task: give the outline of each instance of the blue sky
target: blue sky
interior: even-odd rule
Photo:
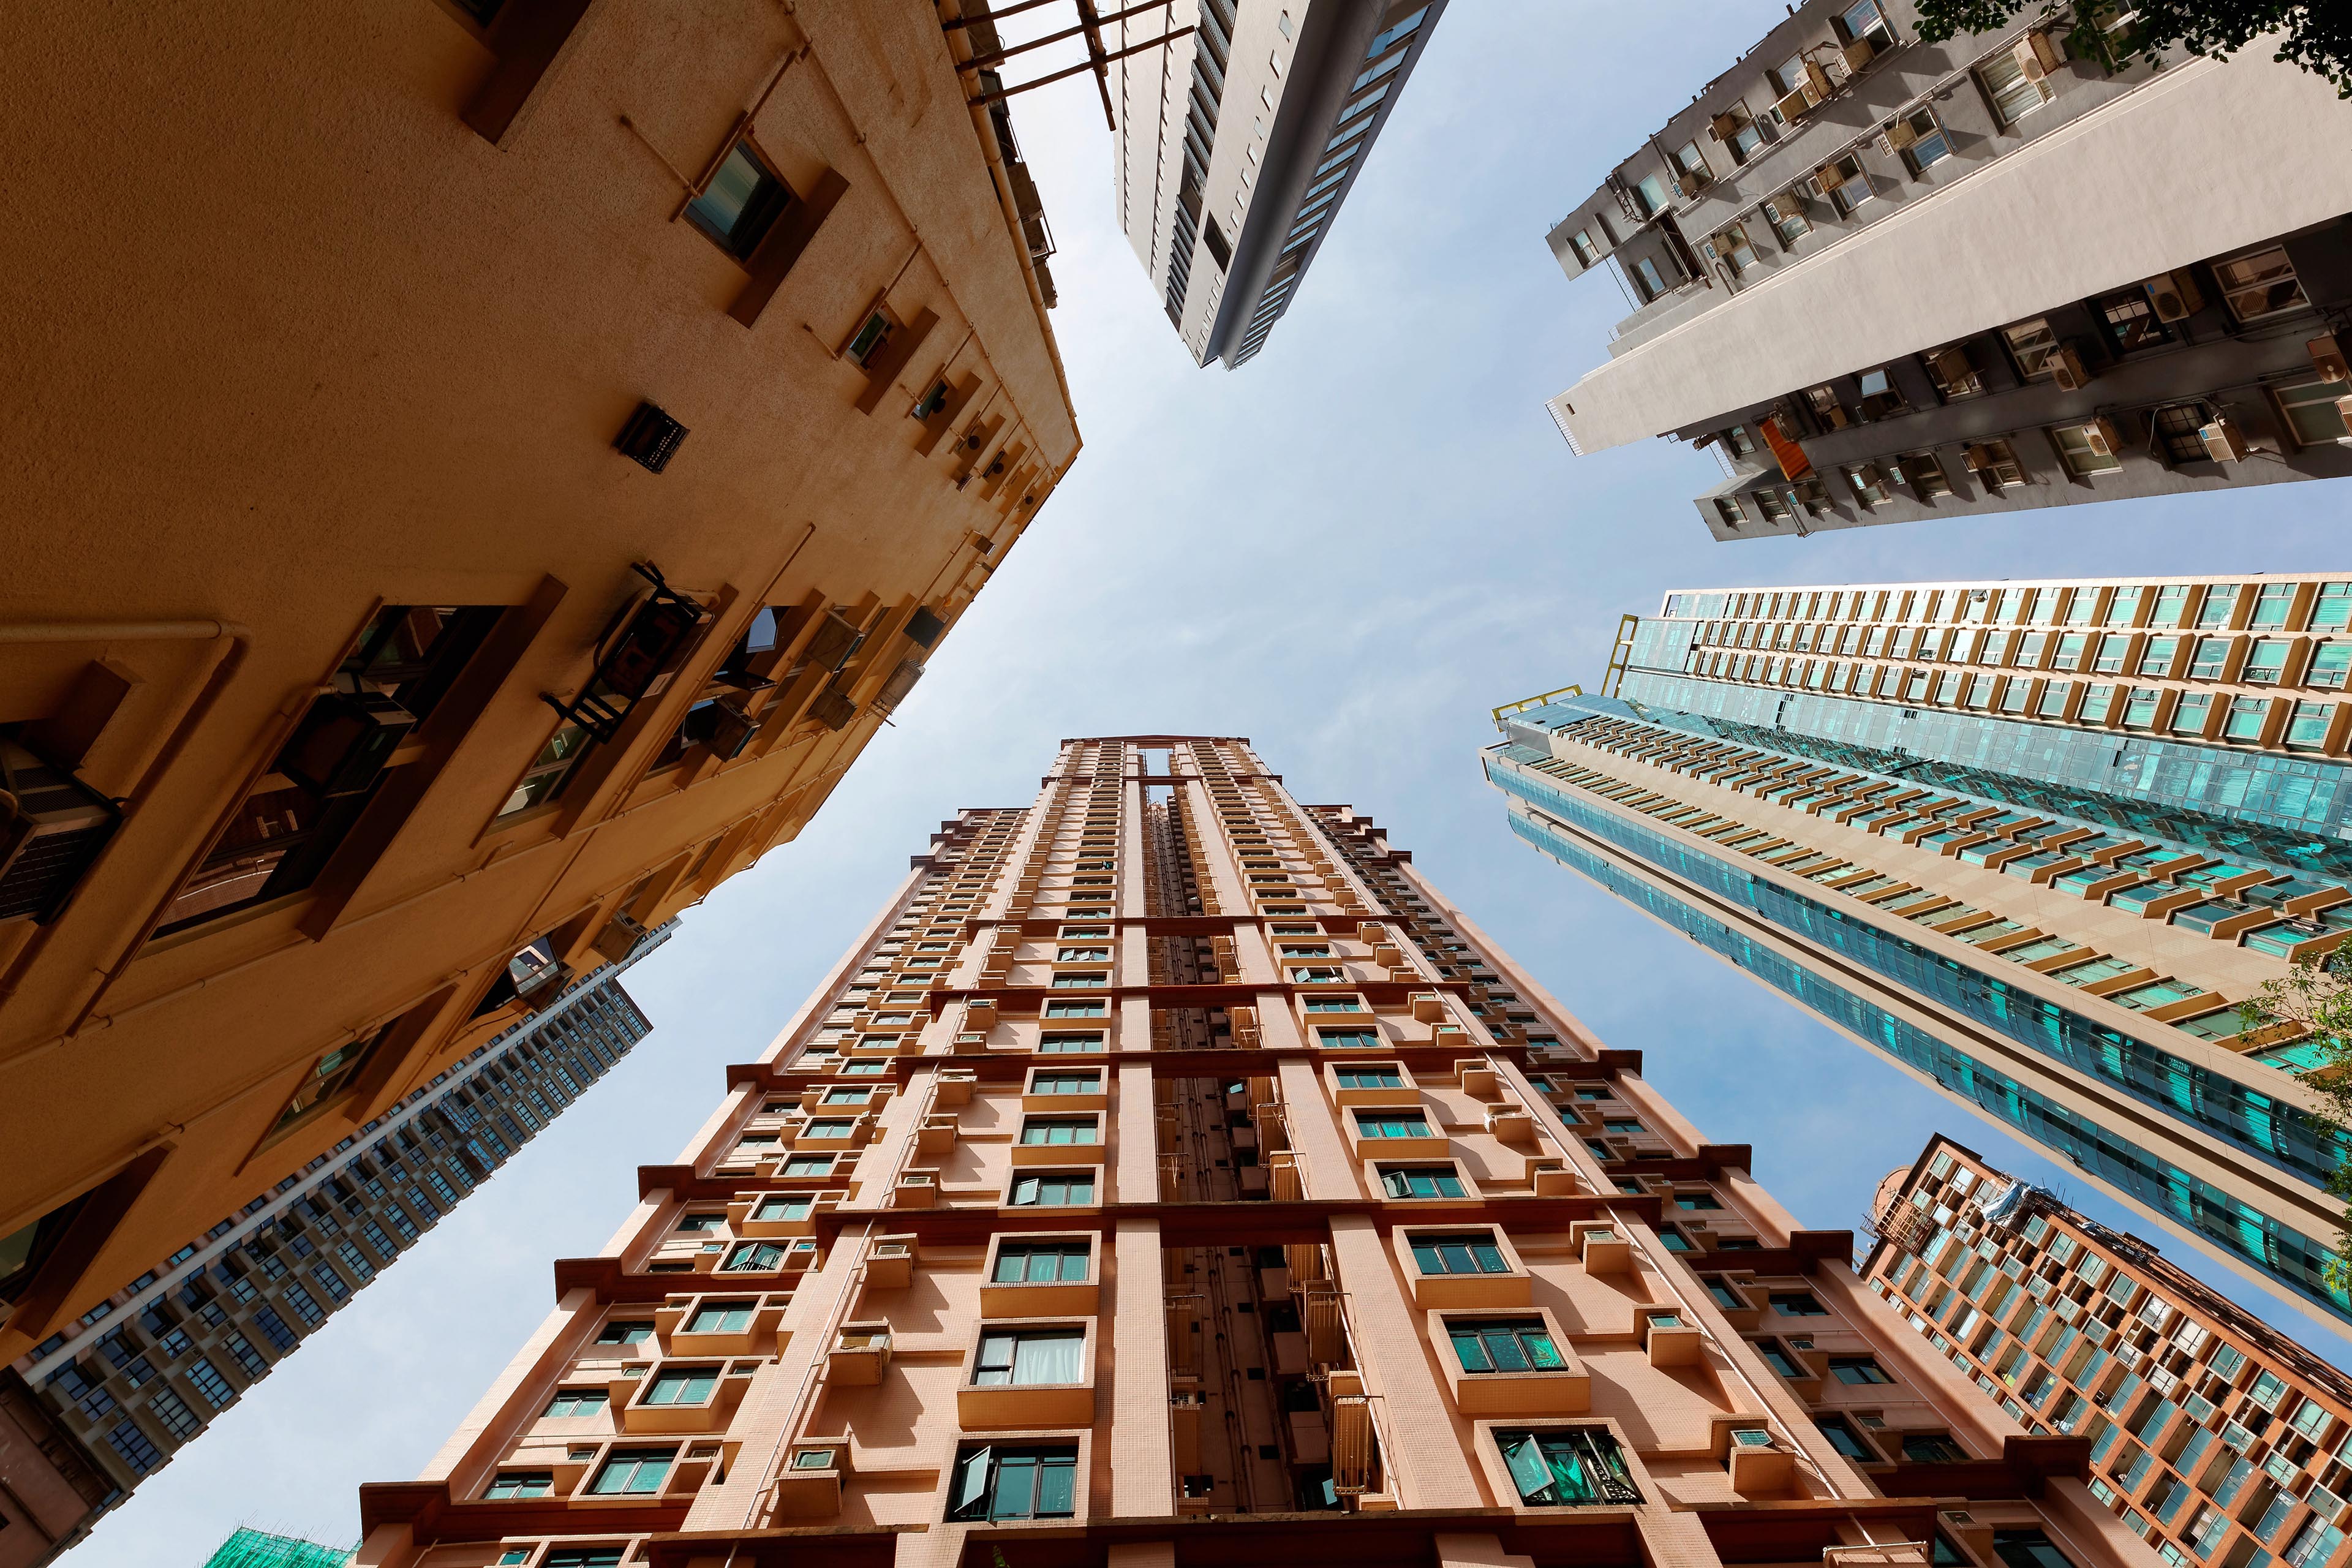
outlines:
[[[1519,844],[1477,766],[1494,704],[1598,676],[1619,614],[1654,610],[1666,587],[2073,574],[2352,569],[2344,481],[1725,544],[1712,543],[1687,500],[1717,477],[1712,459],[1663,441],[1575,458],[1541,405],[1598,360],[1623,300],[1605,282],[1565,280],[1541,237],[1616,161],[1777,19],[1767,3],[1616,6],[1462,0],[1446,16],[1291,310],[1245,371],[1193,369],[1116,222],[1099,102],[1082,77],[1016,101],[1016,126],[1059,240],[1057,330],[1087,446],[1072,474],[809,832],[720,890],[629,982],[657,1029],[618,1070],[343,1310],[70,1556],[75,1568],[195,1563],[237,1523],[351,1542],[360,1482],[415,1476],[553,1303],[551,1259],[596,1250],[630,1210],[636,1164],[672,1159],[722,1092],[721,1067],[759,1051],[899,879],[939,820],[964,805],[1025,805],[1061,737],[1157,731],[1248,735],[1301,798],[1370,810],[1430,876],[1611,1044],[1644,1049],[1648,1074],[1711,1139],[1755,1145],[1757,1176],[1810,1226],[1854,1226],[1877,1180],[1940,1129],[2127,1229],[2129,1215],[1739,974]],[[2348,1348],[2232,1283],[2232,1291],[2341,1363]],[[2167,1254],[2208,1279],[2219,1273],[2178,1243]]]

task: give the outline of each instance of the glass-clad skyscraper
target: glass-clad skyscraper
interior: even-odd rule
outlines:
[[[2348,1147],[2307,1112],[2315,1048],[2291,1026],[2246,1017],[2240,1006],[2294,963],[2330,952],[2352,927],[2352,791],[2344,790],[2352,581],[2277,578],[1943,584],[1671,593],[1655,617],[1627,617],[1599,693],[1570,689],[1495,710],[1503,739],[1485,758],[1519,837],[1742,967],[2235,1267],[2323,1315],[2352,1318],[2352,1300],[2324,1278],[2341,1209],[2324,1190]]]

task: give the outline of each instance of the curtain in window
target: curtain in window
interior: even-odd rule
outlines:
[[[1013,1365],[1013,1383],[1023,1385],[1072,1384],[1082,1381],[1081,1363],[1083,1343],[1083,1333],[1075,1331],[1066,1333],[1022,1335],[1015,1346]]]

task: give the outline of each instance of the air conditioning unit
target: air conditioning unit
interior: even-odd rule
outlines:
[[[40,924],[55,919],[116,827],[120,814],[110,800],[82,784],[68,770],[50,764],[11,741],[0,737],[0,786],[12,800],[0,809],[0,921],[29,917]]]
[[[1975,374],[1975,368],[1965,347],[1957,345],[1938,352],[1931,361],[1937,376],[1948,385],[1963,382]]]
[[[899,702],[910,692],[925,673],[926,668],[920,661],[910,658],[901,661],[885,681],[875,700],[876,706],[886,712],[894,710]]]
[[[1846,176],[1837,164],[1826,164],[1816,169],[1813,178],[1816,188],[1822,195],[1826,196],[1836,190],[1845,183]]]
[[[2039,82],[2063,63],[2063,57],[2058,42],[2046,33],[2035,29],[2025,34],[2013,47],[2013,58],[2026,80]]]
[[[1898,152],[1915,145],[1919,135],[1908,119],[1894,121],[1881,140],[1890,153]]]
[[[1843,52],[1843,60],[1849,74],[1859,74],[1875,58],[1876,47],[1870,38],[1862,37],[1844,46]]]
[[[390,698],[375,691],[330,693],[312,703],[276,761],[276,770],[314,795],[330,799],[363,793],[374,784],[393,753],[416,722],[415,717]]]
[[[2348,428],[2352,428],[2352,395],[2336,399],[2336,405],[2339,417],[2344,420]]]
[[[1705,173],[1696,170],[1686,170],[1678,176],[1677,184],[1685,197],[1695,197],[1708,183],[1708,177]]]
[[[2245,460],[2251,449],[2241,429],[2227,416],[2221,416],[2200,428],[2200,434],[2209,458],[2217,462],[2234,462]]]
[[[856,716],[857,705],[841,691],[829,689],[821,693],[811,704],[806,714],[830,730],[838,731],[845,727]]]
[[[1809,85],[1802,85],[1777,101],[1775,108],[1784,120],[1793,121],[1820,103],[1820,98]]]
[[[2159,320],[2168,322],[2182,321],[2203,306],[2202,297],[2193,279],[2184,272],[2176,270],[2145,280],[2143,286]]]
[[[1847,428],[1851,421],[1843,405],[1833,403],[1818,411],[1823,424],[1832,430]]]
[[[645,927],[626,913],[616,913],[597,936],[594,946],[598,954],[610,962],[617,963],[625,959],[647,934]]]
[[[2087,369],[2080,354],[2072,346],[2063,346],[2051,355],[2049,362],[2056,386],[2066,391],[2077,391],[2087,385],[2094,374]]]
[[[1996,460],[1994,454],[1989,446],[1981,444],[1971,444],[1965,448],[1964,458],[1965,465],[1969,471],[1975,473],[1984,473],[1991,470]]]
[[[1868,487],[1882,487],[1885,482],[1884,473],[1875,463],[1865,463],[1856,470],[1856,478],[1862,485]]]
[[[1727,113],[1718,113],[1710,120],[1709,132],[1712,138],[1719,142],[1729,142],[1740,129],[1741,121],[1737,116]]]
[[[2334,334],[2330,333],[2308,341],[2306,348],[2314,366],[2324,381],[2343,382],[2352,378],[2352,370]]]
[[[1797,214],[1801,198],[1792,191],[1776,196],[1765,198],[1760,204],[1760,210],[1768,222],[1775,226],[1787,222]]]
[[[1816,103],[1827,98],[1832,90],[1832,84],[1826,73],[1820,65],[1809,59],[1804,62],[1805,86],[1811,90]]]
[[[2103,416],[2095,418],[2084,427],[2084,436],[2092,451],[2100,457],[2114,457],[2123,448],[2123,442],[2116,426],[2106,417]]]

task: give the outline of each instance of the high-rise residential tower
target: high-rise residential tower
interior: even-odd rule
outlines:
[[[2003,1174],[1966,1146],[1937,1135],[1910,1167],[1891,1173],[1876,1195],[1865,1277],[1918,1333],[2004,1408],[2092,1440],[2093,1493],[2172,1563],[2258,1564],[2273,1556],[2298,1568],[2340,1568],[2352,1555],[2344,1540],[2352,1471],[2346,1437],[2352,1426],[2352,1377],[2172,1266],[2144,1241],[2090,1221],[2051,1192]]]
[[[2299,1073],[2322,1060],[2289,1026],[2246,1023],[2239,1008],[2296,960],[2331,952],[2352,927],[2352,789],[2346,789],[2352,580],[2264,577],[1941,584],[1669,593],[1657,616],[1626,619],[1602,693],[1557,692],[1495,711],[1504,739],[1485,760],[1521,837],[1784,993],[1913,1074],[2062,1160],[2227,1263],[2322,1315],[2352,1317],[2352,1301],[2325,1268],[2341,1226],[2341,1203],[2325,1191],[2348,1144],[2313,1120]]]
[[[1806,1231],[1751,1178],[1749,1149],[1709,1142],[1469,922],[1363,815],[1298,803],[1242,740],[1144,735],[1065,741],[1031,804],[953,818],[767,1052],[729,1070],[724,1100],[676,1162],[637,1173],[638,1205],[601,1254],[555,1265],[556,1309],[418,1479],[362,1489],[365,1568],[473,1565],[1188,1564],[1338,1560],[1430,1568],[1730,1563],[2155,1568],[2155,1560],[2084,1486],[2087,1442],[2003,1413],[1863,1287],[1847,1232]]]
[[[674,921],[649,931],[621,962],[573,984],[541,1015],[478,1047],[296,1173],[258,1195],[32,1349],[0,1376],[0,1517],[23,1530],[0,1528],[0,1568],[28,1568],[73,1544],[257,1382],[633,1049],[652,1026],[618,981],[627,968],[671,937]],[[86,1505],[79,1512],[41,1505],[71,1494]],[[8,1420],[35,1397],[41,1407],[36,1419]]]
[[[1175,47],[1131,55],[1111,66],[1118,219],[1195,363],[1238,368],[1255,354],[1293,299],[1385,125],[1447,0],[1174,0],[1103,28],[1115,48],[1146,44],[1168,24],[1197,27]]]
[[[0,342],[29,446],[0,504],[0,1363],[59,1330],[231,1207],[305,1165],[810,821],[1033,518],[1079,447],[1029,237],[1035,219],[1003,106],[970,108],[967,63],[989,38],[929,5],[719,0],[672,8],[547,0],[404,0],[281,18],[202,0],[174,27],[36,0],[0,69],[19,127],[0,241],[17,308],[0,313]]]
[[[1586,453],[1659,434],[1714,448],[1726,476],[1696,501],[1718,540],[2352,474],[2346,360],[2352,324],[2352,115],[2326,81],[2251,47],[2225,63],[2174,52],[2157,65],[2108,66],[2137,15],[2120,5],[2099,49],[2072,53],[2067,22],[2027,13],[2003,30],[1922,42],[1913,0],[1806,0],[1676,112],[1551,230],[1550,247],[1570,277],[1610,271],[1631,306],[1601,364],[1549,405],[1572,448]]]

